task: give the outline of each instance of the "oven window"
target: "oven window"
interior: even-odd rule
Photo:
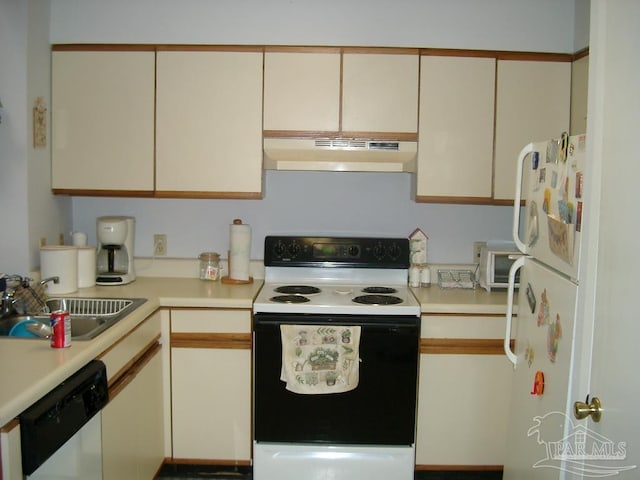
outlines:
[[[386,445],[410,445],[414,443],[419,335],[419,317],[378,317],[264,314],[256,314],[254,321],[254,425],[256,441],[268,442]],[[281,355],[280,324],[306,324],[361,325],[359,379],[358,388],[349,392],[333,394],[297,394],[286,390],[284,382],[280,381]]]

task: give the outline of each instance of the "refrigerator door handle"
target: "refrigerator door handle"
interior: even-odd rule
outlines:
[[[522,195],[522,191],[523,169],[524,161],[528,154],[534,152],[534,143],[529,143],[520,151],[517,162],[516,185],[513,214],[512,229],[512,236],[517,248],[523,253],[528,253],[527,245],[520,239],[519,235],[520,215]]]
[[[517,272],[524,264],[526,256],[520,256],[512,265],[509,272],[509,277],[507,295],[508,293],[506,319],[506,325],[504,341],[504,350],[508,360],[512,363],[515,369],[517,362],[517,356],[511,349],[511,336],[513,312],[513,299],[515,287],[515,277]]]

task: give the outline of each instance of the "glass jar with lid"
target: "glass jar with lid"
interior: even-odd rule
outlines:
[[[200,265],[200,279],[214,281],[219,279],[219,275],[220,271],[219,264],[220,255],[215,252],[204,252],[199,255]]]

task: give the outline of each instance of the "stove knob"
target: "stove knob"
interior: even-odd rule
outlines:
[[[274,245],[273,250],[274,255],[278,258],[282,258],[282,257],[286,251],[286,248],[284,244],[280,241],[277,241],[279,242]]]
[[[292,258],[298,255],[301,249],[300,245],[294,243],[289,246],[288,251],[288,252]]]
[[[401,255],[402,251],[400,247],[395,243],[393,243],[388,247],[387,252],[387,253],[391,259],[395,260]]]
[[[360,250],[358,246],[357,245],[353,245],[348,248],[348,253],[350,257],[358,257],[360,252]]]
[[[374,255],[376,259],[380,260],[384,258],[385,253],[384,246],[380,243],[378,243],[373,249],[373,255]]]

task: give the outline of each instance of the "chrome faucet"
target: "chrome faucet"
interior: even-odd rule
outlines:
[[[40,285],[44,286],[45,284],[49,282],[53,282],[54,284],[58,284],[59,282],[59,276],[51,276],[53,277],[48,277],[40,281]]]
[[[9,275],[0,279],[0,289],[2,289],[2,295],[0,301],[0,319],[16,313],[15,302],[15,288],[24,283],[24,279],[18,275]]]

